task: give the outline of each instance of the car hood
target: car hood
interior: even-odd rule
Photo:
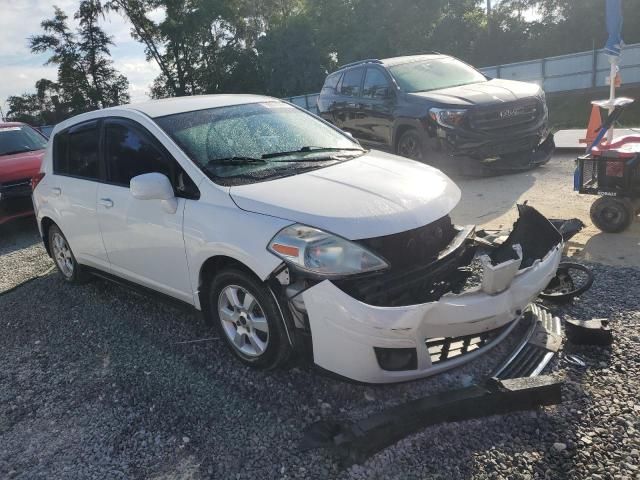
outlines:
[[[460,199],[460,190],[448,177],[438,170],[420,163],[377,151],[370,151],[361,157],[328,167],[280,179],[247,185],[230,187],[230,194],[235,203],[242,209],[316,227],[334,233],[351,240],[370,238],[393,234],[424,226],[450,213]]]
[[[45,150],[39,150],[9,155],[4,155],[0,156],[0,183],[32,177],[38,173],[44,156]]]
[[[498,79],[493,79],[486,82],[477,83],[432,91],[407,94],[411,97],[415,97],[427,99],[433,102],[466,107],[482,104],[491,104],[508,102],[524,98],[535,96],[540,93],[540,88],[537,84],[517,81]]]

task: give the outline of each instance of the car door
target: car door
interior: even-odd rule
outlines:
[[[348,70],[344,73],[338,87],[339,98],[336,101],[336,125],[343,130],[352,133],[357,138],[357,123],[359,119],[358,110],[358,102],[360,94],[364,68],[360,67],[356,67]]]
[[[391,146],[392,138],[393,117],[396,97],[391,87],[391,83],[386,73],[380,67],[369,66],[366,70],[358,111],[362,118],[358,121],[358,137],[367,144]]]
[[[109,269],[108,257],[101,236],[96,213],[96,201],[98,186],[103,174],[99,159],[100,122],[96,120],[75,125],[56,134],[53,141],[53,170],[44,186],[47,200],[52,211],[56,212],[54,220],[63,232],[78,262],[93,267],[104,269]]]
[[[178,207],[176,213],[168,213],[163,209],[161,200],[138,200],[131,195],[129,185],[132,178],[142,174],[156,172],[166,175],[175,187],[188,179],[177,163],[152,135],[136,122],[124,119],[107,119],[103,126],[103,152],[106,171],[106,182],[99,185],[97,196],[97,211],[100,228],[112,271],[116,275],[193,304],[193,295],[189,279],[189,273],[183,236],[183,216],[186,202],[191,200],[178,196]]]

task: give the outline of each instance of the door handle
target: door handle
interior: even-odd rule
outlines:
[[[53,196],[60,196],[62,192],[61,188],[57,187],[53,187],[51,190]]]
[[[102,198],[98,201],[100,205],[105,207],[106,208],[112,208],[114,205],[113,201],[111,199],[107,198]]]

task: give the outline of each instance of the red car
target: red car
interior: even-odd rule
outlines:
[[[0,225],[13,219],[33,214],[33,206],[31,198],[32,187],[31,185],[32,179],[37,178],[45,151],[47,140],[44,136],[26,124],[15,122],[9,123],[0,123]]]

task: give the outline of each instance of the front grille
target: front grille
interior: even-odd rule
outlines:
[[[403,306],[419,304],[438,300],[445,294],[450,292],[459,293],[463,288],[472,273],[470,266],[476,252],[476,248],[473,243],[465,240],[456,248],[441,258],[437,258],[431,262],[409,266],[404,265],[398,269],[392,262],[390,270],[372,274],[352,276],[333,281],[335,285],[343,291],[354,298],[367,304],[375,306]]]
[[[8,182],[0,183],[0,199],[4,199],[31,196],[31,180],[28,178],[25,179],[21,179]]]
[[[429,224],[419,228],[395,234],[356,241],[363,246],[381,256],[391,265],[394,270],[430,263],[434,261],[442,250],[448,246],[458,232],[453,225],[449,216],[447,215]]]
[[[473,335],[454,337],[428,338],[425,342],[432,364],[437,364],[472,352],[487,345],[493,341],[511,325],[508,324],[500,328]]]
[[[533,98],[478,108],[473,111],[471,117],[471,124],[474,129],[489,131],[499,129],[513,128],[517,126],[520,127],[536,122],[543,113],[544,108],[540,100]]]

